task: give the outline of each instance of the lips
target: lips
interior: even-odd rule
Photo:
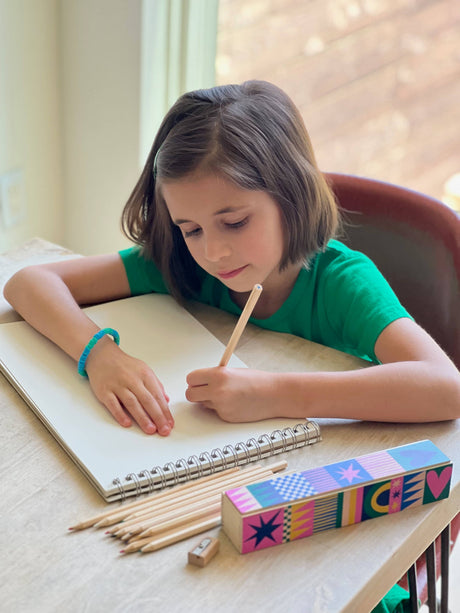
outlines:
[[[244,270],[248,267],[246,265],[239,268],[228,271],[225,271],[217,272],[217,276],[222,279],[229,279],[234,277],[238,275]]]

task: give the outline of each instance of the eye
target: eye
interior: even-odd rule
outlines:
[[[201,228],[198,227],[194,229],[187,231],[184,230],[183,233],[184,238],[189,238],[195,236],[196,236],[201,232]]]
[[[249,217],[245,217],[245,218],[237,222],[231,223],[226,223],[225,226],[230,229],[237,229],[242,227],[248,223],[249,219]]]

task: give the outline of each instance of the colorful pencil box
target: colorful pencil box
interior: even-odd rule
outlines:
[[[324,530],[345,526],[373,518],[447,498],[449,494],[452,471],[452,463],[430,440],[425,440],[385,450],[317,468],[289,474],[272,479],[226,491],[222,500],[222,515],[223,529],[240,553],[246,553],[303,538]]]

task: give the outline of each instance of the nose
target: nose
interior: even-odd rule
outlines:
[[[210,262],[217,262],[231,254],[231,249],[227,242],[223,240],[218,236],[212,236],[208,235],[205,239],[205,243],[204,254],[206,259]]]

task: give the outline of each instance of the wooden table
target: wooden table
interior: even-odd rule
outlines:
[[[120,542],[94,530],[68,534],[67,528],[78,520],[90,517],[107,506],[95,490],[4,378],[0,376],[0,451],[2,471],[2,492],[0,503],[2,516],[0,578],[0,611],[17,613],[64,612],[150,612],[157,610],[202,612],[251,611],[328,612],[366,613],[373,607],[458,512],[460,499],[459,468],[460,463],[459,422],[413,425],[354,422],[350,420],[321,420],[323,439],[321,443],[285,454],[290,469],[306,469],[391,447],[429,438],[454,462],[452,493],[446,500],[348,527],[324,532],[299,541],[245,555],[238,554],[220,528],[208,533],[219,537],[221,546],[218,555],[204,570],[187,564],[187,551],[198,541],[199,536],[151,554],[119,555]],[[270,369],[342,369],[360,367],[359,361],[334,351],[294,337],[272,333],[249,326],[236,352],[249,366]],[[22,262],[70,257],[68,252],[43,241],[36,241],[21,250],[0,257],[0,286]],[[194,304],[190,309],[222,342],[226,343],[235,320],[232,316]],[[0,309],[0,319],[11,320],[16,316],[3,304]]]

